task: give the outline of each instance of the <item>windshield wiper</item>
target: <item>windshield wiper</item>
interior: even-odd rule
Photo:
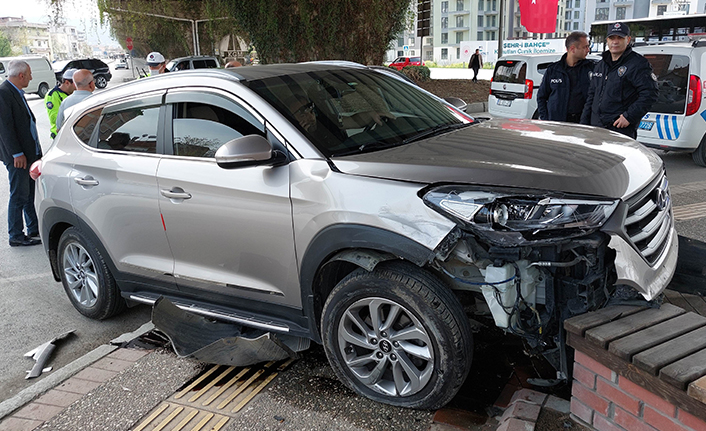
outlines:
[[[432,127],[414,135],[404,140],[402,144],[407,144],[416,141],[452,130],[458,129],[475,124],[473,123],[459,123],[455,124],[444,124]]]
[[[374,150],[384,149],[388,148],[393,147],[401,143],[394,143],[386,142],[375,141],[371,142],[362,144],[357,147],[350,148],[349,150],[335,153],[333,156],[344,156],[354,154],[358,154],[368,152]]]

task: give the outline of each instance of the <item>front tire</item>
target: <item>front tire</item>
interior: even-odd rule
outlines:
[[[58,246],[58,264],[62,283],[67,294],[74,307],[83,315],[93,319],[102,320],[110,317],[124,310],[126,304],[120,293],[119,289],[103,258],[90,241],[77,228],[69,228],[61,236]]]
[[[106,87],[107,85],[107,81],[105,77],[101,75],[99,75],[95,77],[95,83],[96,87],[102,89]]]
[[[438,409],[450,401],[459,390],[469,372],[472,356],[472,336],[469,324],[461,305],[448,287],[430,273],[407,262],[380,263],[372,272],[359,268],[343,279],[332,291],[324,306],[321,325],[325,350],[330,363],[338,378],[359,394],[378,402],[402,407],[422,409]]]

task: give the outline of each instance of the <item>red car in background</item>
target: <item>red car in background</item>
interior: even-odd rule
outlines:
[[[421,59],[421,57],[399,57],[393,61],[389,66],[397,69],[398,71],[407,66],[424,66],[424,63]]]

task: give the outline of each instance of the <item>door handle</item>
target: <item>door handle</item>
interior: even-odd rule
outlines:
[[[171,199],[189,199],[193,196],[191,194],[178,187],[175,187],[170,190],[165,189],[161,189],[160,192],[164,197]]]
[[[97,186],[99,183],[99,181],[94,179],[93,177],[89,175],[83,178],[79,177],[75,177],[74,180],[76,183],[82,186],[88,187]]]

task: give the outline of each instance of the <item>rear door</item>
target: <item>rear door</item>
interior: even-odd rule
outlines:
[[[657,101],[653,104],[651,110],[645,115],[640,123],[638,131],[638,140],[644,140],[650,144],[669,145],[669,141],[676,141],[681,134],[685,116],[689,83],[689,65],[690,59],[688,55],[665,53],[644,53],[644,57],[649,61],[657,78],[659,92]]]
[[[165,107],[161,103],[164,91],[138,95],[132,99],[119,101],[103,108],[97,131],[93,133],[90,141],[77,152],[69,182],[72,203],[76,214],[87,223],[100,240],[121,272],[150,278],[164,285],[175,288],[173,277],[173,260],[159,211],[156,172],[161,157],[158,145],[162,140],[159,126],[163,121]]]
[[[525,61],[517,60],[500,60],[496,64],[491,85],[490,95],[492,96],[490,102],[494,105],[489,107],[490,113],[496,113],[503,116],[513,118],[523,118],[526,114],[526,104],[523,100],[527,89],[526,82],[528,65]]]

